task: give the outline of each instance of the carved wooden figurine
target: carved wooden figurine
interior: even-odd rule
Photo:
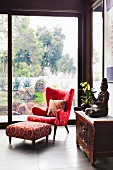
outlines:
[[[107,79],[105,78],[102,79],[100,90],[101,88],[101,92],[99,92],[98,97],[97,99],[94,99],[93,103],[97,105],[97,108],[96,109],[90,108],[86,109],[85,111],[86,115],[89,115],[87,116],[95,118],[100,117],[104,117],[108,115],[108,104],[109,96],[109,92],[107,91],[108,87]]]

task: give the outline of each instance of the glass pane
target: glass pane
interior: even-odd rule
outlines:
[[[104,1],[104,5],[105,9],[104,13],[105,19],[105,23],[104,27],[105,31],[104,33],[105,39],[105,46],[104,50],[105,54],[104,61],[104,72],[106,79],[107,77],[108,83],[108,90],[110,94],[109,102],[108,105],[109,111],[109,115],[111,116],[113,115],[112,113],[113,97],[112,98],[113,94],[113,1],[111,0],[109,1]]]
[[[78,19],[74,17],[49,17],[27,16],[13,16],[13,61],[12,65],[13,69],[13,82],[12,86],[13,92],[13,115],[19,115],[18,118],[27,115],[32,114],[31,110],[33,106],[45,107],[45,89],[47,86],[65,89],[69,89],[72,88],[77,89],[77,76],[78,75],[77,71],[78,69],[77,62],[78,36]],[[74,97],[73,105],[77,105],[77,90]],[[74,111],[71,117],[75,118]],[[14,121],[17,117],[13,116]],[[70,28],[67,26],[70,25]]]
[[[102,8],[100,8],[96,9],[93,13],[93,86],[97,92],[96,95],[98,95],[98,93],[100,90],[100,86],[102,78],[102,11],[99,10]]]
[[[4,14],[0,14],[0,122],[7,122],[8,120],[8,116],[7,118],[8,112],[8,90],[7,86],[8,80],[8,16]]]

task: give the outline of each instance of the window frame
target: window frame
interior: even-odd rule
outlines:
[[[8,122],[0,123],[0,127],[6,127],[7,125],[12,123],[12,88],[12,15],[16,15],[39,16],[54,16],[61,17],[59,16],[66,17],[77,17],[78,19],[78,74],[79,72],[78,79],[78,88],[79,90],[80,84],[80,83],[83,79],[85,74],[85,65],[83,65],[83,64],[85,60],[85,50],[84,46],[85,36],[84,32],[85,30],[85,23],[84,25],[85,18],[82,12],[80,13],[78,13],[74,11],[47,11],[49,10],[41,11],[31,11],[19,10],[12,10],[5,14],[8,14],[8,74],[9,72],[8,77]],[[81,104],[80,95],[80,91],[78,90],[78,106],[79,108]],[[71,119],[69,124],[71,124],[71,120],[73,123],[73,119],[72,121]],[[75,92],[76,94],[76,89]],[[13,123],[15,123],[14,121]],[[75,120],[74,121],[75,123]]]

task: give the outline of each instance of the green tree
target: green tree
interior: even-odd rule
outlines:
[[[75,64],[73,58],[70,58],[69,54],[64,55],[58,62],[58,67],[59,65],[58,70],[58,72],[61,72],[65,74],[75,74],[76,73],[76,69]]]
[[[6,51],[7,47],[8,33],[8,19],[7,15],[3,14],[0,14],[0,50],[4,50],[5,49]]]
[[[41,59],[42,61],[42,56],[44,52],[44,48],[40,41],[37,39],[35,31],[30,25],[30,18],[28,17],[14,16],[13,19],[13,67],[14,73],[13,71],[13,76],[25,76],[25,71],[26,73],[26,77],[27,75],[31,76],[37,76],[40,74],[41,67],[40,64]],[[32,71],[32,67],[36,67],[36,65],[39,69],[35,70],[34,75],[33,75]],[[27,66],[24,64],[24,65],[22,64],[26,62]],[[25,67],[20,66],[22,65],[25,66]],[[21,71],[20,69],[21,67]],[[28,70],[28,74],[27,72]],[[29,74],[30,72],[30,75]]]
[[[7,74],[8,70],[8,59],[7,52],[8,51],[4,50],[0,52],[0,67],[2,71],[2,73]]]
[[[7,47],[8,41],[8,19],[7,15],[3,14],[0,14],[0,85],[2,90],[6,88],[4,87],[7,86],[7,82],[8,66],[8,45]]]
[[[16,62],[18,63],[21,62],[19,63],[23,62],[26,62],[28,66],[32,64],[30,53],[28,50],[24,50],[20,49],[20,51],[16,53],[16,57],[17,56],[14,60],[15,64]]]
[[[57,74],[57,72],[58,68],[57,63],[60,59],[62,57],[63,47],[64,38],[65,38],[64,34],[62,34],[62,29],[57,27],[56,26],[53,30],[49,30],[45,27],[38,27],[37,30],[37,38],[40,40],[44,47],[45,51],[42,57],[41,63],[42,71],[44,70],[44,67],[50,67],[50,72],[51,70],[52,74]]]

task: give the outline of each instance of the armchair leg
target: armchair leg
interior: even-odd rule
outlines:
[[[57,127],[58,126],[54,125],[54,132],[53,141],[55,141],[55,138]]]
[[[46,137],[46,142],[48,142],[48,134]]]
[[[9,135],[9,144],[11,144],[11,137]]]
[[[67,125],[65,125],[65,127],[68,133],[69,133],[69,131]]]

